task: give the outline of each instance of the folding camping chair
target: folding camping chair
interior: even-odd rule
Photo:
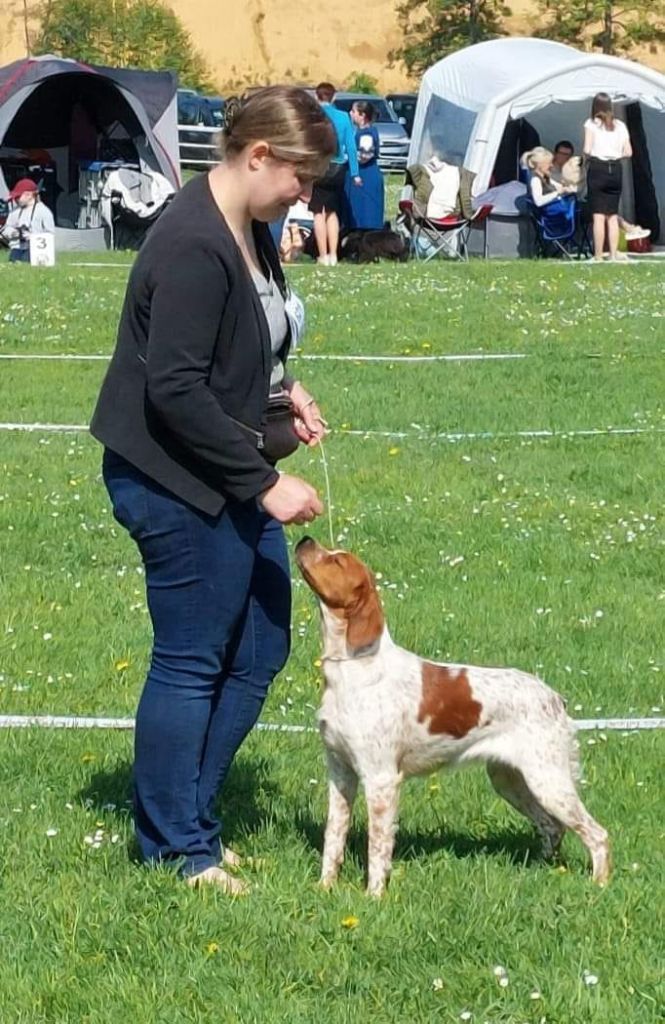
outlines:
[[[485,222],[492,209],[490,205],[483,206],[474,211],[471,216],[453,215],[442,218],[430,218],[413,199],[401,199],[398,207],[411,227],[411,251],[416,259],[427,262],[440,254],[464,262],[468,262],[468,241],[471,229]]]
[[[577,201],[575,195],[564,195],[540,208],[528,198],[528,208],[535,228],[536,240],[535,258],[546,258],[551,255],[561,256],[565,259],[572,259],[571,245],[575,240],[578,226]],[[578,258],[582,254],[578,246],[576,254]]]

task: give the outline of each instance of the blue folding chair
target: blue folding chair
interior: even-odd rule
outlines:
[[[534,224],[536,235],[536,258],[544,258],[552,255],[570,259],[574,257],[570,246],[575,243],[577,228],[577,200],[575,195],[565,195],[544,206],[539,207],[529,199],[528,206]],[[575,254],[579,257],[579,250],[577,246]]]

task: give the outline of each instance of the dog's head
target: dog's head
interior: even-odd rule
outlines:
[[[578,187],[583,183],[584,177],[583,159],[579,156],[571,156],[561,168],[561,178],[564,184]]]
[[[377,647],[384,628],[384,617],[373,576],[363,562],[351,553],[340,550],[329,550],[311,538],[305,537],[297,545],[295,551],[296,562],[305,580],[320,601],[327,642],[333,643],[337,654],[349,657],[370,653]]]

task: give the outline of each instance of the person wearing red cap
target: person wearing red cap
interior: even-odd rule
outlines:
[[[30,233],[54,233],[54,219],[51,210],[40,201],[38,187],[32,179],[24,178],[17,181],[9,193],[8,199],[16,205],[9,214],[0,234],[8,242],[10,250],[9,258],[10,262],[30,262]]]

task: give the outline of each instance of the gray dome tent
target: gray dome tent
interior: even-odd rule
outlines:
[[[49,55],[17,61],[0,69],[0,198],[5,198],[16,177],[41,175],[47,200],[54,210],[57,224],[70,228],[75,226],[79,200],[79,168],[91,161],[119,161],[137,165],[140,170],[161,173],[176,189],[180,184],[176,100],[177,78],[175,73],[101,67]]]

